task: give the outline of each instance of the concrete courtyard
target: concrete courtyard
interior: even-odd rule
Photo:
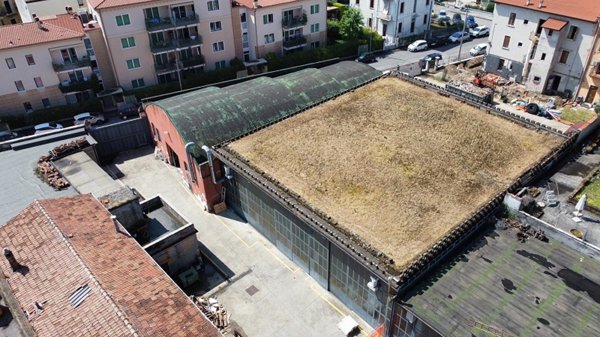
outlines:
[[[222,269],[230,271],[230,278],[205,294],[217,297],[231,315],[231,319],[241,326],[248,335],[254,337],[272,337],[345,336],[336,326],[345,316],[350,314],[359,324],[363,335],[368,336],[373,330],[332,295],[321,287],[301,269],[280,252],[264,237],[230,210],[218,215],[205,212],[198,198],[193,195],[186,186],[178,169],[154,158],[152,148],[147,147],[138,150],[121,154],[107,170],[112,171],[119,171],[124,175],[118,180],[123,184],[135,189],[145,198],[159,194],[185,217],[193,222],[198,231],[198,239],[211,253],[217,259],[216,264],[221,264]]]

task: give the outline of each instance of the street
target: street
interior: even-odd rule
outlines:
[[[417,62],[424,56],[434,52],[442,53],[444,62],[451,62],[457,60],[460,44],[449,44],[444,46],[429,49],[424,51],[412,52],[400,49],[389,51],[377,57],[377,61],[370,64],[374,68],[382,71],[394,68],[399,65],[403,65]],[[469,10],[468,15],[474,16],[476,21],[479,25],[484,25],[491,28],[492,18],[492,13],[475,10]],[[461,59],[469,57],[469,50],[478,44],[487,42],[489,37],[482,37],[463,43],[461,54]],[[465,19],[465,12],[451,6],[447,7],[434,5],[434,13],[439,13],[440,9],[445,9],[447,13],[451,18],[454,13],[459,13]]]

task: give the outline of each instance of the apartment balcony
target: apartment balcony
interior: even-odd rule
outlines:
[[[151,41],[150,46],[151,52],[154,53],[160,53],[165,52],[176,49],[176,45],[174,40],[170,40],[172,41],[159,41],[157,42]]]
[[[55,71],[58,72],[68,71],[80,68],[89,67],[90,67],[91,63],[89,59],[85,58],[81,60],[67,61],[63,63],[53,63],[52,65]]]
[[[302,15],[293,17],[291,18],[284,18],[282,21],[282,25],[283,29],[292,29],[298,27],[305,26],[307,23],[307,16],[304,12]]]
[[[378,16],[377,14],[377,18],[378,18],[384,21],[392,21],[392,17],[390,13],[386,11],[381,11],[383,12],[379,12]]]
[[[187,59],[181,61],[182,67],[183,68],[192,68],[196,67],[203,66],[205,65],[205,61],[203,56],[201,55],[197,55]]]
[[[307,41],[305,37],[298,37],[296,38],[295,38],[283,41],[283,49],[287,51],[288,50],[290,50],[303,47],[307,45]]]
[[[161,18],[146,19],[146,28],[148,32],[151,32],[164,30],[175,29],[175,28],[198,24],[199,18],[197,14],[191,14],[187,16],[182,18],[173,18],[169,17]]]
[[[194,36],[189,38],[183,38],[169,41],[151,42],[150,45],[151,52],[156,54],[178,49],[202,45],[202,40],[201,36]]]
[[[97,89],[98,85],[98,81],[87,80],[85,81],[79,81],[75,82],[65,81],[59,85],[59,89],[64,93],[75,92],[79,92],[89,90],[93,90]]]
[[[158,74],[172,72],[177,71],[178,67],[176,62],[170,62],[166,64],[156,64],[154,65],[156,73]]]
[[[193,36],[189,37],[191,38],[184,38],[178,39],[176,40],[176,44],[177,48],[183,48],[202,45],[202,40],[201,36],[197,35]]]

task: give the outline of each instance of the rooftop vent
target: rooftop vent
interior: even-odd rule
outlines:
[[[541,8],[544,7],[544,0],[540,0],[539,6],[537,7]]]
[[[91,292],[91,288],[86,284],[85,285],[80,287],[74,291],[72,295],[69,297],[69,301],[74,308],[76,308],[88,297]]]
[[[21,266],[17,261],[14,255],[10,249],[6,248],[4,248],[3,252],[4,256],[8,261],[11,267],[13,272],[15,272],[21,268]]]

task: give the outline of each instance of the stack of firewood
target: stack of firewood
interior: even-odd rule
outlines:
[[[224,334],[228,333],[230,324],[229,320],[230,316],[225,309],[222,304],[219,303],[216,298],[212,298],[196,297],[192,295],[191,298],[194,303],[198,306],[206,317]]]
[[[45,181],[56,190],[60,190],[68,187],[69,183],[64,179],[55,167],[51,164],[49,160],[49,156],[42,156],[38,161],[37,167],[37,171],[41,178]]]

